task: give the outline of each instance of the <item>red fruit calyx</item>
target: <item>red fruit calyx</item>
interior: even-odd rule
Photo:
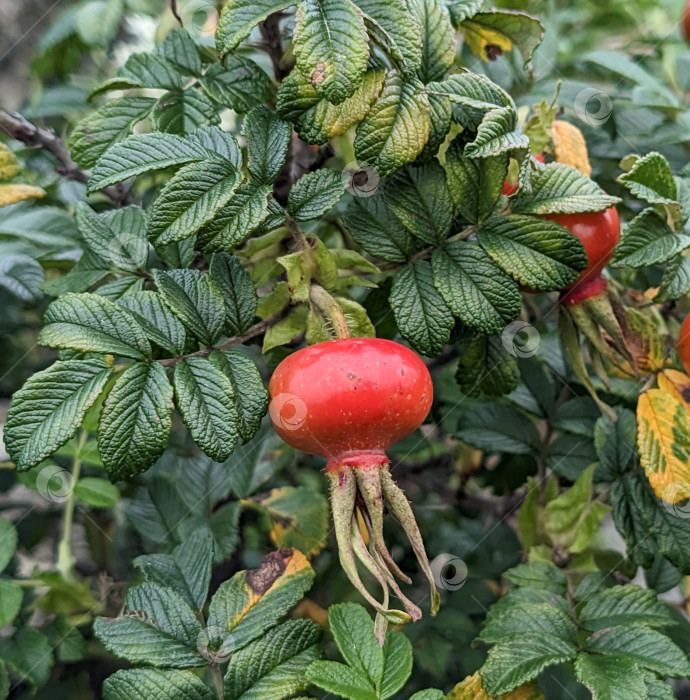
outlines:
[[[427,366],[412,350],[395,342],[382,339],[355,338],[327,341],[297,351],[279,363],[269,383],[270,403],[269,414],[276,431],[291,447],[328,458],[326,470],[330,481],[333,518],[341,564],[353,584],[378,612],[376,630],[381,644],[385,634],[386,621],[397,623],[420,619],[422,611],[402,593],[394,577],[411,582],[392,559],[383,539],[384,504],[397,517],[411,542],[421,568],[429,581],[432,593],[431,614],[438,610],[439,598],[419,530],[405,495],[392,479],[385,450],[414,431],[428,415],[433,397],[433,387]],[[374,576],[383,589],[383,603],[378,602],[366,589],[357,572],[357,560]],[[389,585],[403,604],[406,612],[389,608]],[[360,531],[358,513],[366,527],[368,544]]]

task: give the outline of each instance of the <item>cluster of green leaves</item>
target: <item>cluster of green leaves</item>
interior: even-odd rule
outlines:
[[[670,629],[679,626],[687,628],[687,620],[677,614],[652,591],[630,584],[607,587],[603,574],[591,574],[574,586],[565,573],[551,564],[530,561],[505,572],[505,578],[515,585],[489,610],[484,628],[478,638],[482,642],[493,645],[480,672],[484,688],[493,695],[505,693],[536,677],[547,667],[558,664],[572,664],[578,681],[584,685],[598,698],[643,698],[647,697],[674,698],[673,690],[660,679],[688,676],[690,668],[687,657],[668,635]]]

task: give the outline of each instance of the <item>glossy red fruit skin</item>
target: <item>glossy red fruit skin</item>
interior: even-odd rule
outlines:
[[[688,1],[684,8],[682,17],[681,21],[683,33],[686,42],[690,44],[690,1]]]
[[[588,279],[567,291],[564,291],[561,297],[561,303],[569,306],[573,306],[579,304],[583,301],[591,298],[605,291],[607,287],[607,281],[600,275],[592,279]]]
[[[518,183],[511,183],[505,180],[502,189],[502,194],[506,196],[510,196],[516,192],[519,187]],[[543,154],[539,154],[535,157],[539,162],[544,163],[545,161]]]
[[[685,316],[685,317],[681,325],[677,348],[678,354],[686,373],[690,375],[690,313]]]
[[[549,214],[542,217],[554,221],[569,229],[583,243],[589,262],[587,267],[573,284],[569,285],[565,290],[572,290],[599,277],[613,255],[614,249],[620,239],[620,222],[617,210],[614,206],[602,212],[571,214]]]
[[[403,345],[385,339],[356,338],[327,341],[302,349],[289,356],[278,365],[269,383],[270,403],[269,414],[277,432],[290,446],[308,453],[321,455],[329,459],[327,469],[334,470],[343,465],[364,466],[388,463],[385,450],[415,430],[427,417],[433,398],[433,386],[428,369],[419,356]]]

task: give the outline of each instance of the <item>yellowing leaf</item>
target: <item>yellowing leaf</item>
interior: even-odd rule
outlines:
[[[657,378],[659,389],[666,391],[684,404],[690,411],[690,377],[682,372],[676,370],[668,369],[660,373]]]
[[[13,151],[4,143],[0,142],[0,180],[6,180],[12,178],[21,170]]]
[[[636,368],[642,373],[654,372],[662,369],[664,365],[664,352],[657,326],[651,319],[635,309],[629,308],[625,310],[627,326],[624,332],[626,344],[635,361]]]
[[[638,449],[641,463],[649,481],[658,497],[668,503],[675,503],[690,497],[690,417],[685,404],[663,389],[652,389],[641,396],[638,402],[637,412],[638,428]]]
[[[17,202],[31,198],[43,198],[47,193],[41,188],[23,184],[2,184],[0,187],[0,208]]]
[[[461,30],[468,45],[471,51],[485,62],[496,59],[503,52],[512,51],[513,43],[509,37],[500,32],[471,21],[466,21],[461,26]]]
[[[529,683],[519,687],[509,693],[494,697],[489,695],[483,690],[481,678],[478,671],[456,685],[446,696],[447,700],[544,700],[544,696],[535,683]]]
[[[553,120],[551,127],[551,135],[554,146],[555,156],[557,162],[566,164],[576,168],[588,177],[591,177],[592,170],[589,159],[586,143],[582,133],[579,128],[568,122],[560,120]]]

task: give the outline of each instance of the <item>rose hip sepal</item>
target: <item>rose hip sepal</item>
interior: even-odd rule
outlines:
[[[400,623],[421,618],[421,610],[403,594],[394,577],[412,583],[393,560],[383,539],[384,505],[396,516],[409,538],[419,563],[431,586],[431,613],[436,614],[440,600],[419,530],[407,498],[391,477],[385,450],[415,430],[426,418],[432,404],[433,388],[428,368],[415,353],[403,345],[384,339],[355,338],[323,342],[295,352],[280,363],[271,378],[269,415],[277,432],[291,447],[328,458],[326,472],[330,482],[334,526],[342,566],[353,584],[382,617],[377,616],[377,636],[385,635],[385,621]],[[383,603],[379,602],[368,592],[358,575],[357,560],[371,573],[383,589]],[[389,585],[404,604],[405,612],[389,608]],[[358,512],[366,529],[367,543],[358,523]]]

